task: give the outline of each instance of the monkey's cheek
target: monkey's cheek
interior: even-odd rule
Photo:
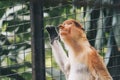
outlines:
[[[63,33],[64,32],[60,33],[60,38],[65,38],[66,37],[68,33],[65,32]]]
[[[60,33],[61,36],[63,36],[67,35],[67,33]]]
[[[66,31],[60,31],[60,35],[63,36],[68,34],[68,32]]]

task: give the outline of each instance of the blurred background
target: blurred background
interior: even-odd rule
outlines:
[[[88,38],[91,45],[95,47],[99,53],[103,58],[108,69],[114,80],[120,80],[120,0],[44,0],[43,10],[44,20],[44,30],[45,50],[45,62],[46,80],[65,80],[64,75],[63,75],[55,61],[51,51],[50,42],[48,34],[45,28],[48,25],[53,25],[57,27],[62,22],[67,19],[74,19],[80,22],[84,28],[86,32]],[[32,50],[31,43],[31,32],[30,9],[31,5],[29,0],[6,0],[2,1],[2,0],[0,2],[0,80],[32,80],[32,53],[31,48]]]

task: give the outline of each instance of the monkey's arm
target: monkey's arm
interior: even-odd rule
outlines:
[[[90,54],[89,58],[92,58],[89,60],[92,60],[88,63],[90,63],[90,66],[89,66],[93,76],[98,80],[113,80],[108,71],[104,63],[102,58],[101,57],[97,52],[96,50],[92,48],[92,52]]]
[[[68,58],[60,43],[58,42],[60,41],[54,40],[53,44],[51,45],[53,54],[55,59],[57,63],[60,67],[63,72],[65,72],[65,67],[68,60]]]
[[[67,66],[69,66],[68,59],[68,58],[63,48],[62,47],[62,46],[59,41],[58,39],[58,35],[55,29],[55,27],[48,27],[46,28],[49,33],[51,41],[51,45],[54,58],[55,58],[55,60],[59,66],[62,71],[66,74],[67,74],[66,71]],[[67,72],[68,72],[68,71],[67,70]]]

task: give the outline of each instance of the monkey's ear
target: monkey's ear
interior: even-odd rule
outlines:
[[[55,26],[51,25],[47,26],[46,25],[46,29],[48,32],[50,37],[51,43],[52,45],[55,39],[59,39],[58,36],[58,34],[56,30]]]
[[[80,28],[84,31],[86,30],[84,28]]]
[[[74,21],[76,27],[77,27],[83,30],[84,31],[86,30],[81,26],[82,25],[78,22]]]

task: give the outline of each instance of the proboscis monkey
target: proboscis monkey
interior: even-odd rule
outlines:
[[[58,39],[57,32],[55,32],[55,28],[53,27],[47,27],[47,31],[49,32],[51,41],[51,45],[53,53],[54,56],[56,61],[60,67],[60,68],[65,75],[66,76],[66,80],[113,80],[106,67],[104,63],[102,58],[101,57],[97,52],[95,48],[91,46],[86,36],[85,32],[82,27],[80,23],[79,24],[76,20],[70,19],[63,22],[63,23],[59,25],[59,34],[60,38],[64,44],[68,52],[68,56],[67,56]]]

